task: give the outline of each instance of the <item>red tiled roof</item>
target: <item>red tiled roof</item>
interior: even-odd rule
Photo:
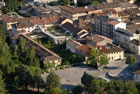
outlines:
[[[98,35],[94,34],[94,35],[87,37],[88,42],[89,41],[92,41],[96,43],[98,43],[104,40],[107,40],[112,41],[112,40],[104,36],[100,35]]]
[[[87,12],[92,10],[88,8],[81,8],[83,7],[75,8],[68,6],[62,6],[64,7],[59,7],[62,9],[72,14],[76,13]]]
[[[114,20],[110,20],[112,21],[108,21],[107,23],[113,25],[115,25],[121,22]]]
[[[106,16],[106,14],[102,12],[94,13],[98,16]]]
[[[123,51],[123,49],[112,44],[108,43],[108,44],[101,46],[93,46],[93,48],[97,48],[98,49],[100,53],[106,53],[106,54],[115,52],[119,52]]]
[[[117,10],[111,9],[106,10],[110,13],[114,14],[118,12],[115,11]]]
[[[134,72],[134,74],[140,74],[140,70],[136,70],[138,71]]]
[[[86,56],[87,54],[87,53],[92,47],[88,45],[82,45],[80,46],[76,49],[82,51]]]

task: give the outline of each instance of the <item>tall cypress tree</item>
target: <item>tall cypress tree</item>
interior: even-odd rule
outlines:
[[[4,81],[2,77],[2,73],[0,69],[0,94],[7,94],[7,90],[6,90]]]

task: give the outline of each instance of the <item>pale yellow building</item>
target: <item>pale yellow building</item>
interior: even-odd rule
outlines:
[[[59,8],[61,8],[61,15],[72,20],[78,20],[79,17],[84,16],[90,14],[91,14],[95,11],[92,9],[86,8],[78,7],[80,8],[75,8],[71,6],[64,6]]]

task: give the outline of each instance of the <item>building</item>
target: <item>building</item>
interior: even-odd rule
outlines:
[[[88,46],[89,45],[94,46],[101,45],[99,46],[103,45],[106,45],[108,43],[112,43],[114,41],[104,36],[95,34],[94,35],[88,36],[86,38]]]
[[[83,45],[82,45],[78,47],[77,46],[76,53],[77,55],[85,58],[85,60],[87,60],[88,52],[89,51],[92,49],[92,46],[85,44]]]
[[[93,5],[89,8],[95,9],[97,13],[98,12],[100,11],[101,12],[106,9],[113,9],[117,11],[118,12],[128,9],[138,8],[137,7],[137,5],[129,3],[130,2],[123,2],[120,0],[113,0],[112,4],[110,1],[110,3],[106,2],[105,4],[105,2],[95,5]],[[109,1],[110,0],[108,0],[108,1]]]
[[[56,43],[57,44],[61,44],[66,41],[72,38],[71,37],[69,34],[69,36],[67,35],[62,35],[58,33],[57,34],[53,33],[50,31],[44,29],[40,27],[39,31],[40,29],[42,33],[43,32],[50,41]],[[54,32],[56,32],[55,30]]]
[[[83,7],[76,8],[69,6],[64,6],[59,8],[61,8],[61,15],[69,19],[74,20],[78,20],[79,17],[84,16],[90,14],[94,13],[92,12],[94,11],[88,8],[81,8]]]
[[[67,40],[66,47],[67,50],[70,50],[71,53],[76,53],[76,48],[77,48],[82,45],[82,44],[74,40],[69,40],[68,42]]]
[[[129,50],[134,53],[140,55],[140,41],[138,40],[134,39],[130,41],[129,46]]]
[[[17,17],[13,17],[6,15],[2,15],[2,19],[4,26],[5,31],[13,30],[12,29],[14,25],[15,28],[16,26],[18,30],[25,29],[23,30],[27,31],[29,30],[25,27],[28,27],[30,25],[31,27],[31,25],[35,27],[38,27],[39,26],[46,29],[51,26],[52,26],[57,23],[60,18],[59,16],[51,17],[35,17],[37,16],[22,18]]]
[[[39,44],[25,35],[21,34],[21,36],[19,36],[25,38],[28,46],[30,47],[34,47],[36,52],[36,56],[37,54],[40,58],[40,60],[42,60],[44,64],[47,63],[55,63],[55,66],[61,65],[61,62],[62,58],[48,49]]]
[[[97,46],[83,45],[79,46],[77,49],[77,53],[76,54],[80,56],[85,57],[85,59],[87,59],[88,53],[88,51],[92,49],[93,48],[98,49],[100,53],[102,53],[106,54],[109,60],[109,61],[122,60],[124,59],[124,50],[121,48],[109,43],[105,44],[107,45]]]
[[[107,55],[109,59],[109,61],[122,60],[124,59],[124,50],[121,48],[112,44],[109,43],[103,46],[95,46],[94,48],[98,49],[100,53],[104,53],[107,54]]]
[[[41,3],[46,3],[57,2],[61,0],[59,0],[33,0],[34,2]]]
[[[113,40],[114,40],[114,44],[115,43],[121,46],[121,47],[129,49],[129,42],[134,39],[139,40],[139,36],[137,34],[130,32],[127,31],[122,29],[117,29],[115,32]]]
[[[95,19],[95,30],[98,34],[103,35],[105,36],[113,39],[113,36],[116,29],[119,28],[126,29],[126,24],[118,21],[117,20],[113,20],[111,19],[107,16],[97,16]]]
[[[68,22],[60,26],[65,30],[66,30],[66,32],[71,33],[69,34],[76,38],[82,38],[87,36],[88,35],[88,31],[84,29],[81,29],[73,24],[72,24]]]
[[[133,4],[134,3],[138,0],[129,0],[129,3]]]
[[[5,6],[5,4],[4,0],[1,1],[3,2],[0,2],[0,9],[3,9],[1,8]]]
[[[134,72],[134,78],[135,82],[140,82],[140,70],[136,70],[138,71]]]
[[[95,19],[91,16],[93,15],[86,15],[88,16],[83,16],[79,17],[78,22],[79,28],[80,28],[84,29],[90,32],[93,32],[94,31],[95,21]]]
[[[35,29],[34,24],[33,24],[29,21],[23,21],[17,24],[13,24],[12,26],[12,28],[13,26],[12,31],[17,30],[19,32],[26,33],[24,34],[29,33],[31,32]]]
[[[60,26],[68,22],[69,23],[73,24],[73,21],[64,17],[60,17],[60,18],[57,23],[59,26]]]

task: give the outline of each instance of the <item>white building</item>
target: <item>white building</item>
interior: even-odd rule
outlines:
[[[140,70],[139,70],[135,72],[134,71],[134,76],[135,82],[140,82]]]
[[[126,28],[126,23],[121,22],[114,19],[115,20],[113,20],[106,16],[97,16],[95,19],[95,30],[97,33],[105,36],[113,39],[114,33],[116,29],[121,28],[125,30]]]
[[[117,29],[114,34],[114,39],[113,37],[114,42],[124,48],[125,48],[129,49],[129,45],[130,41],[134,39],[138,40],[139,38],[139,36],[138,35],[131,32],[129,32],[125,30],[121,29]]]

